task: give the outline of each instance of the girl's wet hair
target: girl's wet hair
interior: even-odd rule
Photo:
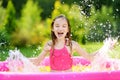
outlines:
[[[65,39],[66,37],[66,44],[68,47],[69,45],[71,49],[72,48],[71,43],[71,31],[70,24],[68,18],[64,15],[62,14],[54,18],[51,24],[51,31],[52,43],[53,43],[52,48],[54,48],[56,38],[57,38],[52,30],[53,28],[54,23],[56,19],[63,18],[67,21],[68,27],[68,34],[67,32]]]

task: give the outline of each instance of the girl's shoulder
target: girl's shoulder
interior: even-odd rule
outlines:
[[[51,40],[49,41],[45,44],[44,49],[45,51],[49,51],[51,49],[52,45],[52,41]]]
[[[52,46],[52,40],[49,40],[46,44],[46,45],[51,46]]]
[[[71,42],[73,50],[74,49],[75,49],[79,46],[78,42],[77,42],[73,40]]]

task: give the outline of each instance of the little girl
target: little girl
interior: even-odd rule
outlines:
[[[70,24],[67,18],[63,15],[60,15],[56,17],[53,21],[51,25],[51,32],[52,40],[47,42],[45,46],[44,47],[43,51],[41,52],[39,56],[34,59],[31,59],[31,60],[34,64],[39,65],[42,60],[44,59],[48,52],[50,56],[49,59],[50,57],[50,65],[51,71],[71,71],[72,65],[73,59],[72,61],[72,56],[74,52],[75,51],[82,56],[91,61],[94,57],[94,55],[98,52],[92,53],[94,54],[89,54],[81,48],[77,42],[71,40],[71,33]]]

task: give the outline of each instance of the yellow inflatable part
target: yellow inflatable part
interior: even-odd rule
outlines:
[[[81,72],[86,71],[90,69],[90,66],[86,66],[80,65],[82,66],[79,65],[75,65],[77,66],[72,66],[72,71],[75,72]],[[50,72],[50,66],[41,66],[39,69],[40,72]]]

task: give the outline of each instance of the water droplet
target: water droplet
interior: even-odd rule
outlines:
[[[76,4],[76,2],[73,3]]]
[[[104,23],[100,23],[100,26],[104,25],[102,24]]]
[[[116,11],[119,11],[119,9],[116,9]]]

